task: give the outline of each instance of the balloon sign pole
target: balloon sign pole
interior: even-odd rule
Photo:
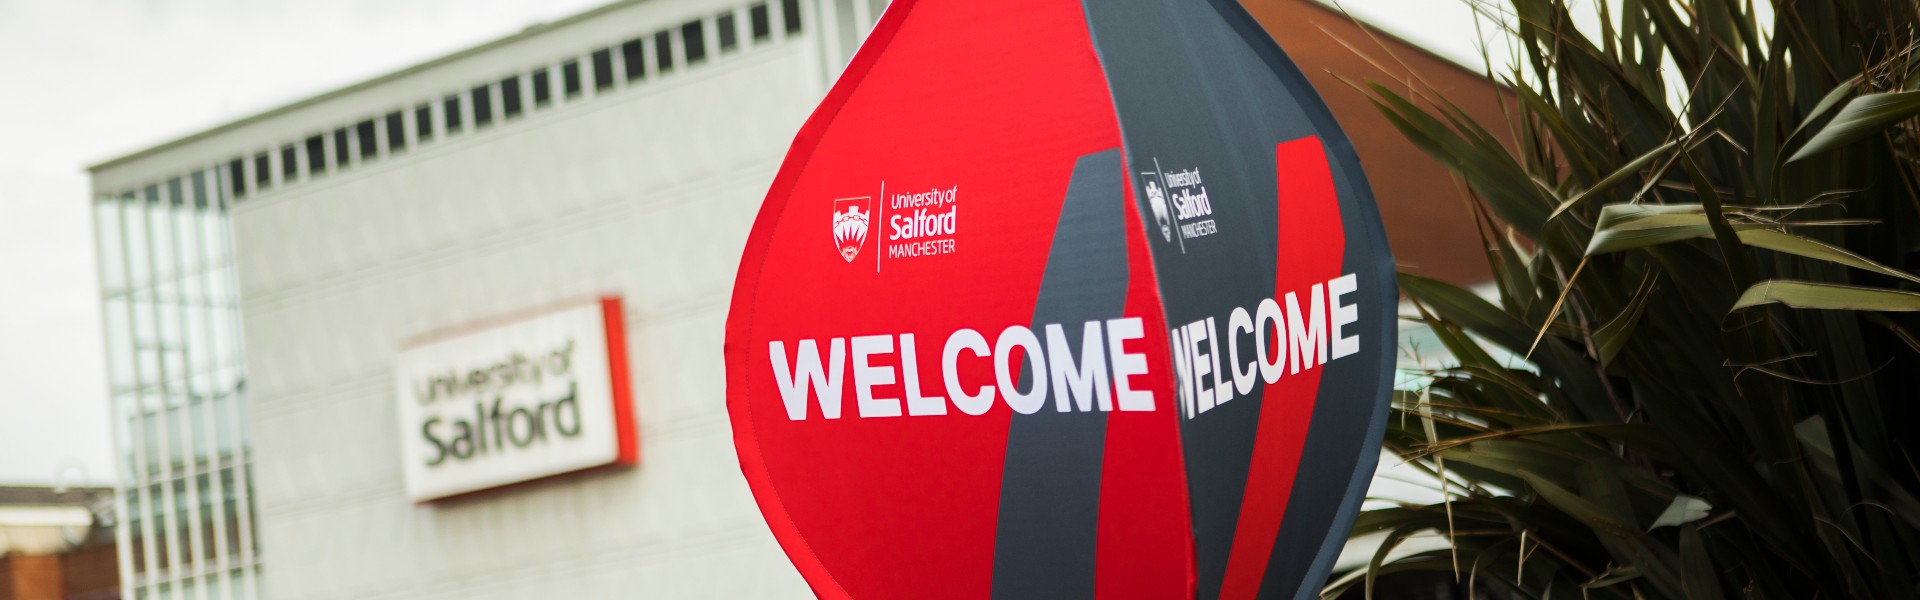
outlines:
[[[896,0],[798,135],[758,215],[742,258],[727,326],[728,406],[741,465],[772,532],[817,595],[826,598],[1312,598],[1327,577],[1376,464],[1391,386],[1397,297],[1391,258],[1367,182],[1349,142],[1304,77],[1236,2],[1163,0]]]

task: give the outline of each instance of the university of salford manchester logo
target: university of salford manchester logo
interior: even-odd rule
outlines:
[[[869,196],[835,200],[832,225],[833,239],[839,253],[850,264],[863,248],[869,225],[871,210]]]

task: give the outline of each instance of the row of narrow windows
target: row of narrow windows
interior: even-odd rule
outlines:
[[[311,135],[278,148],[232,158],[223,166],[229,193],[236,200],[285,185],[347,169],[389,155],[406,152],[410,144],[423,145],[441,138],[490,128],[497,123],[552,106],[557,98],[580,99],[589,87],[597,94],[611,91],[624,81],[630,84],[708,62],[711,53],[728,54],[740,50],[743,44],[757,45],[773,41],[776,31],[790,37],[803,32],[800,0],[775,0],[756,3],[593,50],[583,56],[474,85],[466,90]]]

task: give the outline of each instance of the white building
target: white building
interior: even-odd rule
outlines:
[[[762,197],[795,132],[886,2],[879,0],[628,0],[92,167],[103,260],[123,478],[122,573],[128,598],[463,598],[592,597],[735,598],[811,596],[762,522],[739,471],[725,414],[720,342],[737,256]],[[640,443],[639,465],[524,485],[474,498],[416,504],[405,491],[394,365],[402,345],[423,334],[563,301],[600,295],[620,296]],[[236,282],[241,328],[231,327]]]

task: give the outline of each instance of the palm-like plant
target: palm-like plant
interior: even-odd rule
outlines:
[[[1354,535],[1386,533],[1388,542],[1364,573],[1335,583],[1330,593],[1396,570],[1451,570],[1478,586],[1525,597],[1920,598],[1920,393],[1920,276],[1920,81],[1920,0],[1779,0],[1764,23],[1750,0],[1598,0],[1599,31],[1582,33],[1566,0],[1505,0],[1503,20],[1520,47],[1517,68],[1496,75],[1507,84],[1506,123],[1476,123],[1444,98],[1417,85],[1370,85],[1376,103],[1407,137],[1453,170],[1471,191],[1499,300],[1403,273],[1402,290],[1458,363],[1397,397],[1386,446],[1445,482],[1450,501],[1367,511],[1360,516]],[[1396,541],[1427,530],[1447,535],[1452,547],[1383,561]],[[1518,363],[1494,359],[1488,345],[1526,358]]]

